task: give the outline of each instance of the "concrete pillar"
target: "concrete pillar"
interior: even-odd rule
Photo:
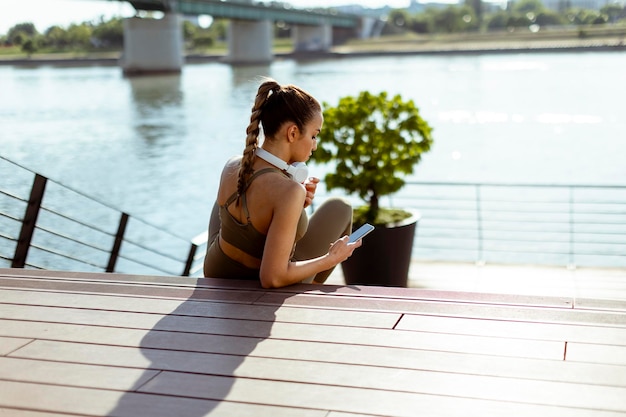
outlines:
[[[261,64],[271,62],[273,58],[272,45],[273,36],[272,29],[272,22],[268,20],[258,21],[236,20],[231,20],[228,29],[228,52],[227,61],[233,64]]]
[[[178,14],[166,13],[162,19],[138,18],[132,18],[124,19],[124,49],[121,63],[124,73],[129,75],[153,73],[176,73],[181,72],[184,62],[184,47],[182,29],[182,17]]]
[[[292,30],[292,36],[294,43],[295,52],[316,51],[327,51],[331,49],[332,45],[332,26],[328,24],[317,26],[304,26],[302,25],[294,26]]]

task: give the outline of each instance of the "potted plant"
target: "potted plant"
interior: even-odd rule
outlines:
[[[363,240],[363,245],[348,260],[342,263],[343,273],[347,284],[407,286],[409,265],[419,214],[406,210],[380,207],[379,202],[380,197],[398,192],[405,184],[404,176],[412,174],[423,153],[429,151],[432,143],[431,127],[420,115],[419,111],[412,100],[404,101],[399,94],[389,98],[386,91],[376,95],[364,90],[356,96],[341,97],[336,107],[323,102],[324,124],[322,138],[312,159],[318,163],[336,162],[335,170],[325,176],[325,183],[328,190],[336,188],[344,189],[348,194],[357,194],[366,204],[354,208],[354,229],[367,222],[375,226],[375,230]]]

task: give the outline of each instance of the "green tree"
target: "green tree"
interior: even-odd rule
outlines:
[[[35,41],[31,38],[32,39],[28,39],[21,45],[21,50],[25,53],[30,57],[33,53],[37,51],[37,47]]]
[[[72,24],[68,27],[67,32],[68,39],[69,45],[73,48],[89,48],[91,45],[92,31],[92,27],[85,23],[79,24]]]
[[[585,25],[602,24],[606,23],[608,19],[607,16],[603,15],[599,12],[594,10],[580,9],[575,9],[568,12],[568,17],[571,23],[579,25]]]
[[[409,26],[411,19],[410,15],[407,10],[403,9],[393,9],[388,15],[388,23],[398,27],[404,28]]]
[[[405,184],[404,175],[410,175],[421,158],[422,153],[429,151],[432,141],[431,128],[421,116],[418,109],[412,100],[404,101],[400,95],[389,98],[385,91],[375,95],[365,91],[355,97],[349,96],[340,98],[338,104],[333,107],[324,102],[324,127],[322,139],[312,158],[317,162],[336,162],[336,168],[324,178],[328,189],[341,188],[352,194],[358,194],[360,198],[367,202],[366,221],[375,224],[381,224],[377,221],[379,210],[379,197],[399,191]]]
[[[489,16],[487,20],[486,26],[488,30],[503,30],[507,28],[509,20],[510,14],[509,12],[503,10],[495,13]]]
[[[462,7],[451,5],[440,11],[435,11],[435,30],[439,32],[456,33],[471,30],[478,27],[478,22],[473,10],[467,6],[462,6]]]
[[[227,37],[228,24],[228,20],[222,19],[214,19],[209,29],[210,32],[214,39],[219,40],[225,40]]]
[[[419,14],[412,18],[409,25],[409,29],[413,32],[422,34],[434,32],[434,26],[435,28],[434,20],[429,16],[425,14]]]
[[[197,26],[191,22],[187,20],[185,20],[182,25],[183,37],[186,42],[191,42],[198,32],[199,30]]]
[[[9,44],[20,46],[29,39],[34,38],[38,33],[33,23],[27,22],[25,23],[20,23],[10,28],[7,34],[7,40]]]
[[[563,14],[559,13],[549,10],[544,10],[540,12],[535,16],[535,23],[541,26],[555,26],[567,24],[568,22],[566,18]]]
[[[525,14],[515,13],[509,14],[506,27],[511,30],[518,28],[528,28],[529,25],[533,23],[534,15],[530,12]]]
[[[625,18],[626,18],[626,5],[622,5],[615,3],[611,3],[613,4],[608,4],[604,6],[600,9],[600,13],[607,16],[608,23],[615,23]]]
[[[50,27],[45,31],[44,36],[44,44],[54,48],[61,49],[67,46],[69,42],[66,30],[59,26],[55,25]]]
[[[513,5],[512,11],[522,14],[532,13],[537,14],[545,9],[545,8],[541,0],[521,0]]]
[[[481,25],[483,21],[483,4],[482,0],[465,0],[465,5],[471,8],[473,12],[473,13],[476,17],[479,26],[480,25]]]
[[[213,37],[210,33],[206,32],[202,32],[193,37],[191,44],[192,48],[208,48],[214,45],[214,41]]]
[[[91,38],[92,36],[98,45],[106,47],[122,47],[124,39],[123,28],[123,20],[120,18],[112,18],[111,20],[101,22],[92,29]]]

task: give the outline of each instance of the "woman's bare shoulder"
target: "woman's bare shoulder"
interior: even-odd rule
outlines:
[[[236,175],[238,172],[240,167],[242,156],[234,156],[229,159],[226,163],[223,169],[222,176],[227,176]]]
[[[285,205],[287,203],[293,203],[297,206],[301,205],[300,200],[302,200],[302,204],[306,195],[306,191],[303,185],[296,182],[291,179],[286,177],[283,175],[272,176],[268,176],[269,184],[271,188],[273,196],[277,196],[281,205]]]

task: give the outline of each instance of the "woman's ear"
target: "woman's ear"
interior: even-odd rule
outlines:
[[[289,142],[293,142],[298,138],[299,134],[299,130],[296,124],[293,124],[288,127],[287,132],[287,138]]]

